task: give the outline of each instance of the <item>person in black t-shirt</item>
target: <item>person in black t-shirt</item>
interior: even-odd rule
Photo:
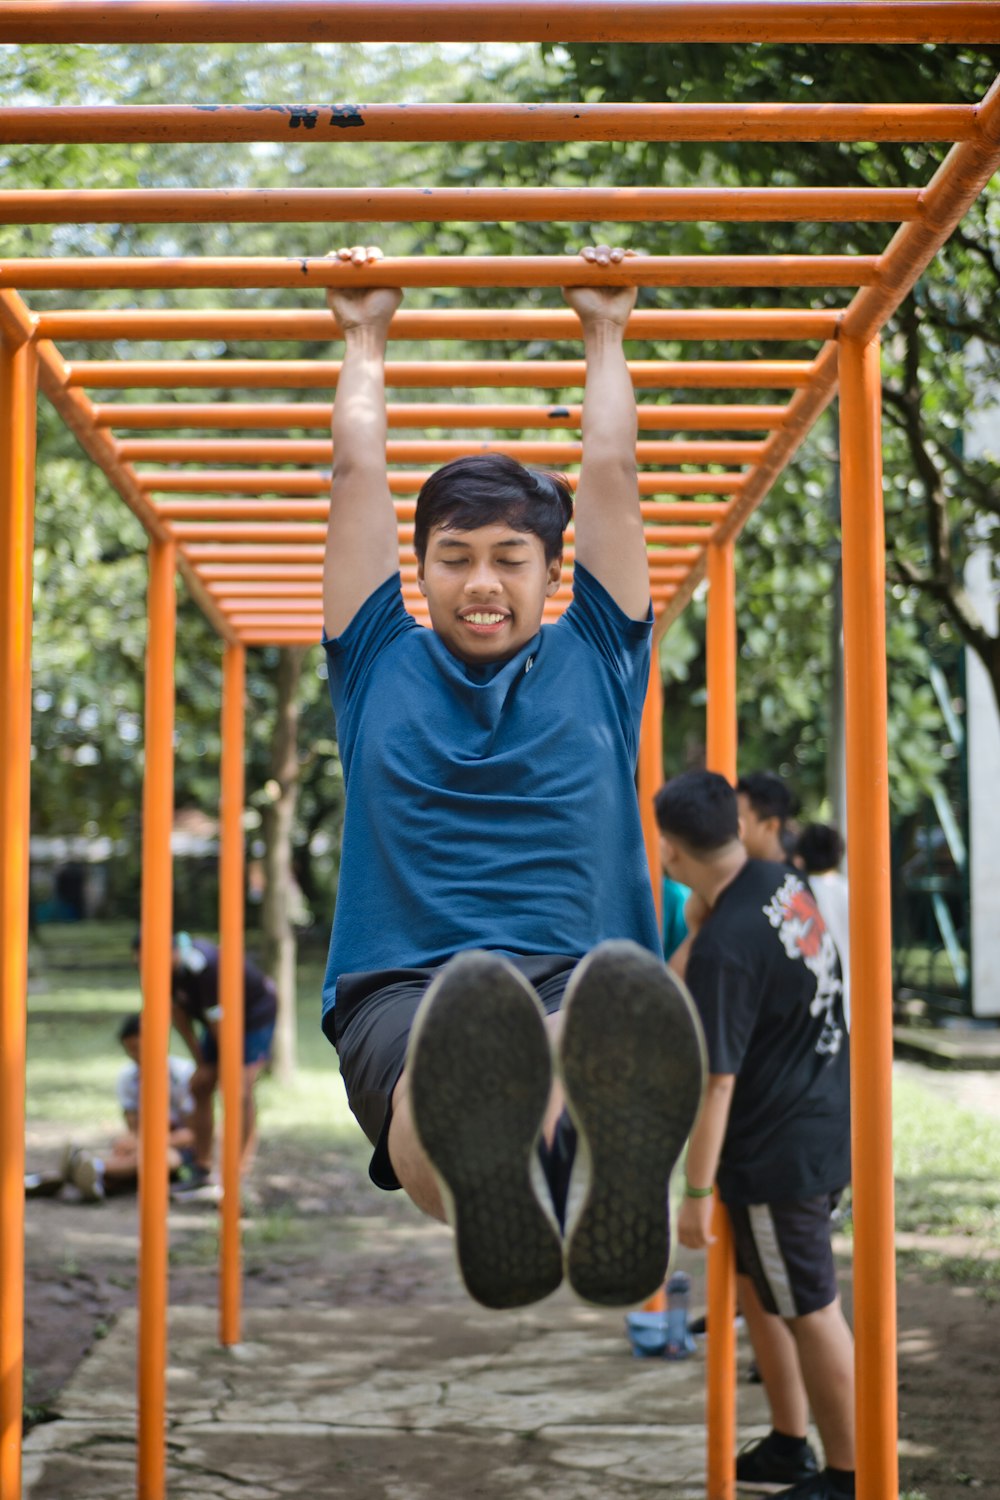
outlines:
[[[838,954],[805,881],[785,864],[749,858],[741,840],[736,792],[721,775],[691,771],[670,781],[655,797],[663,867],[693,889],[687,912],[690,934],[670,963],[687,981],[705,1029],[710,1079],[704,1108],[691,1137],[687,1160],[687,1192],[678,1225],[679,1239],[691,1249],[704,1249],[710,1241],[713,1182],[728,1212],[734,1231],[740,1301],[771,1408],[773,1431],[737,1458],[737,1480],[792,1484],[783,1494],[800,1500],[837,1500],[854,1494],[854,1400],[853,1339],[841,1310],[829,1235],[830,1209],[850,1178],[849,1066]],[[821,1472],[807,1442],[807,1397],[824,1443],[827,1467]],[[779,1318],[792,1337],[773,1337]]]
[[[218,1028],[221,1015],[219,988],[220,951],[215,944],[180,932],[173,936],[171,959],[172,1021],[197,1065],[190,1086],[195,1105],[192,1121],[194,1132],[194,1162],[183,1183],[173,1191],[179,1193],[202,1187],[211,1179],[214,1127],[214,1095],[218,1085]],[[241,1174],[248,1168],[256,1141],[255,1081],[270,1058],[277,1013],[277,994],[273,983],[247,958],[244,967],[244,1019],[243,1104]],[[134,957],[139,961],[140,935],[133,940]]]

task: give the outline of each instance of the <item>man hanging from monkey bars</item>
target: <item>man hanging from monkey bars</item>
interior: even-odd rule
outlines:
[[[652,609],[634,455],[638,420],[622,343],[636,289],[607,285],[603,273],[629,252],[602,246],[585,250],[595,284],[564,292],[582,327],[586,358],[582,460],[576,497],[574,599],[557,623],[542,625],[544,604],[560,587],[564,531],[574,507],[566,481],[495,453],[459,458],[429,476],[417,499],[414,535],[418,582],[433,628],[422,629],[404,607],[400,585],[397,525],[386,468],[385,347],[399,289],[338,287],[327,294],[346,343],[333,414],[334,462],[324,576],[325,644],[346,789],[342,863],[323,997],[323,1029],[337,1049],[350,1105],[374,1148],[369,1175],[383,1189],[403,1188],[422,1211],[453,1224],[460,1269],[469,1292],[488,1307],[515,1307],[546,1297],[566,1278],[579,1297],[600,1305],[630,1305],[661,1284],[669,1256],[668,1182],[699,1107],[704,1071],[700,1029],[685,989],[663,965],[634,783],[639,727],[650,664]],[[382,257],[374,247],[338,251],[345,263],[366,267]]]

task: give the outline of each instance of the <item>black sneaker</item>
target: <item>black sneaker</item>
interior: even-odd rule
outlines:
[[[527,980],[507,961],[494,954],[474,951],[457,955],[431,984],[416,1015],[408,1047],[409,1096],[417,1134],[429,1158],[454,1232],[460,1273],[472,1297],[489,1308],[513,1308],[536,1302],[556,1290],[562,1279],[562,1247],[539,1163],[537,1148],[552,1081],[551,1053],[541,1003]]]
[[[688,992],[663,962],[633,942],[615,941],[602,944],[578,965],[566,990],[559,1060],[569,1113],[578,1131],[578,1147],[566,1218],[565,1273],[578,1297],[603,1307],[639,1304],[664,1284],[670,1252],[668,1187],[671,1173],[695,1120],[702,1094],[706,1066],[701,1028]]]
[[[847,1487],[840,1483],[836,1483],[829,1469],[825,1469],[820,1472],[802,1480],[789,1488],[776,1492],[775,1500],[853,1500],[855,1493],[853,1473],[847,1477]]]
[[[810,1444],[804,1440],[800,1449],[791,1455],[776,1449],[773,1434],[769,1432],[765,1437],[746,1445],[736,1457],[736,1481],[743,1487],[754,1485],[786,1485],[815,1480],[819,1473],[816,1455]]]

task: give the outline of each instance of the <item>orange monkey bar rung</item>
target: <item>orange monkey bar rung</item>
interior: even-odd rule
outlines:
[[[203,339],[236,341],[241,339],[327,341],[341,340],[342,334],[329,312],[277,308],[263,311],[241,309],[88,311],[64,310],[37,313],[36,326],[40,338],[88,341],[118,339],[185,341]],[[792,310],[781,308],[713,310],[635,311],[628,320],[626,337],[644,340],[826,340],[835,336],[842,313],[832,310]],[[446,340],[580,339],[580,322],[571,310],[445,310],[396,312],[389,330],[389,339]],[[376,276],[368,284],[379,284]]]
[[[551,4],[522,0],[371,0],[284,0],[278,8],[269,0],[137,0],[124,4],[110,0],[8,0],[0,10],[0,42],[258,42],[263,36],[274,42],[534,42],[555,39],[563,42],[886,43],[992,43],[1000,41],[1000,16],[996,6],[977,0],[779,0],[672,0],[657,4],[646,0],[551,0]]]
[[[920,191],[913,188],[751,188],[614,187],[610,188],[396,187],[386,188],[178,189],[86,189],[0,190],[0,223],[200,223],[324,222],[328,223],[553,222],[584,223],[636,222],[901,221],[920,215]],[[233,272],[288,270],[288,261],[248,257],[230,261]],[[138,276],[145,261],[126,257],[95,263],[107,273],[117,264],[123,276]],[[24,262],[20,287],[40,284],[23,278],[44,269],[46,262]],[[318,279],[324,259],[300,261],[303,271]],[[455,258],[427,256],[428,273]],[[64,274],[76,261],[52,261],[53,274]],[[328,259],[325,267],[349,271],[357,269]],[[844,256],[831,259],[863,262],[865,257]],[[512,257],[515,271],[519,261],[545,257]],[[809,263],[810,256],[792,256],[792,261]],[[119,280],[115,285],[146,284]],[[574,257],[556,257],[572,264]],[[423,279],[407,284],[428,285]]]
[[[280,493],[301,495],[329,493],[330,473],[318,470],[293,472],[279,470],[187,471],[172,470],[146,470],[133,476],[146,496],[158,493],[183,493],[255,494]],[[679,474],[675,472],[642,473],[637,476],[640,495],[672,494],[685,495],[712,494],[739,494],[747,481],[743,474],[732,472],[721,474]],[[395,494],[416,494],[432,470],[414,472],[390,471],[388,478],[390,491]],[[577,476],[568,472],[565,477],[571,489],[575,489]]]
[[[330,464],[335,450],[331,440],[307,439],[128,439],[116,443],[117,454],[123,461],[305,463]],[[552,439],[536,441],[515,439],[487,440],[442,439],[389,441],[385,444],[388,463],[435,463],[477,454],[506,454],[525,463],[555,464],[580,462],[583,443]],[[671,464],[696,463],[749,464],[762,456],[764,444],[752,441],[720,441],[649,440],[636,442],[636,462]]]
[[[175,361],[73,361],[66,366],[68,386],[110,389],[151,388],[335,388],[340,374],[341,361],[193,360]],[[385,369],[387,388],[466,388],[523,387],[555,389],[584,385],[584,361],[540,360],[480,361],[387,362]],[[716,361],[636,361],[628,361],[634,387],[644,389],[795,389],[809,383],[815,364],[808,360]]]
[[[388,141],[642,141],[951,142],[973,138],[976,128],[974,106],[965,104],[802,104],[654,103],[632,104],[578,102],[534,104],[274,104],[265,105],[223,104],[209,106],[117,105],[0,107],[0,143],[43,144],[62,142],[122,143],[144,141],[161,142],[270,141],[298,143]]]
[[[330,504],[329,499],[314,500],[273,501],[253,500],[219,502],[192,500],[162,502],[156,505],[156,514],[164,521],[203,518],[213,521],[219,519],[327,520]],[[730,506],[724,502],[671,502],[661,503],[645,501],[639,504],[644,520],[690,520],[721,521],[729,514]],[[395,512],[398,522],[412,523],[415,515],[415,502],[396,502]]]
[[[329,429],[332,418],[333,403],[184,403],[146,404],[119,402],[94,406],[94,421],[97,427],[140,429]],[[389,428],[579,429],[582,421],[581,405],[463,405],[413,402],[386,406]],[[780,405],[637,405],[639,430],[772,430],[783,425],[786,408]]]

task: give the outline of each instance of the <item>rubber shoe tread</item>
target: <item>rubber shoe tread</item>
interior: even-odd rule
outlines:
[[[409,1096],[415,1128],[437,1178],[455,1240],[459,1268],[470,1295],[484,1306],[499,1309],[528,1305],[550,1295],[562,1283],[562,1246],[554,1218],[539,1196],[535,1185],[540,1176],[536,1149],[551,1087],[553,1062],[542,1007],[532,987],[514,967],[495,955],[470,951],[454,958],[429,988],[415,1019],[408,1053]]]
[[[584,1301],[603,1306],[628,1306],[642,1302],[662,1285],[668,1268],[670,1247],[668,1190],[671,1173],[697,1116],[705,1079],[704,1043],[696,1012],[685,988],[658,959],[633,942],[605,942],[578,965],[567,989],[558,1058],[569,1110],[579,1135],[579,1167],[586,1185],[581,1195],[571,1183],[564,1266],[571,1287]]]
[[[745,1446],[736,1456],[736,1482],[742,1486],[759,1485],[763,1486],[788,1485],[815,1478],[820,1471],[814,1450],[807,1442],[797,1455],[790,1456],[775,1451],[770,1434]]]

